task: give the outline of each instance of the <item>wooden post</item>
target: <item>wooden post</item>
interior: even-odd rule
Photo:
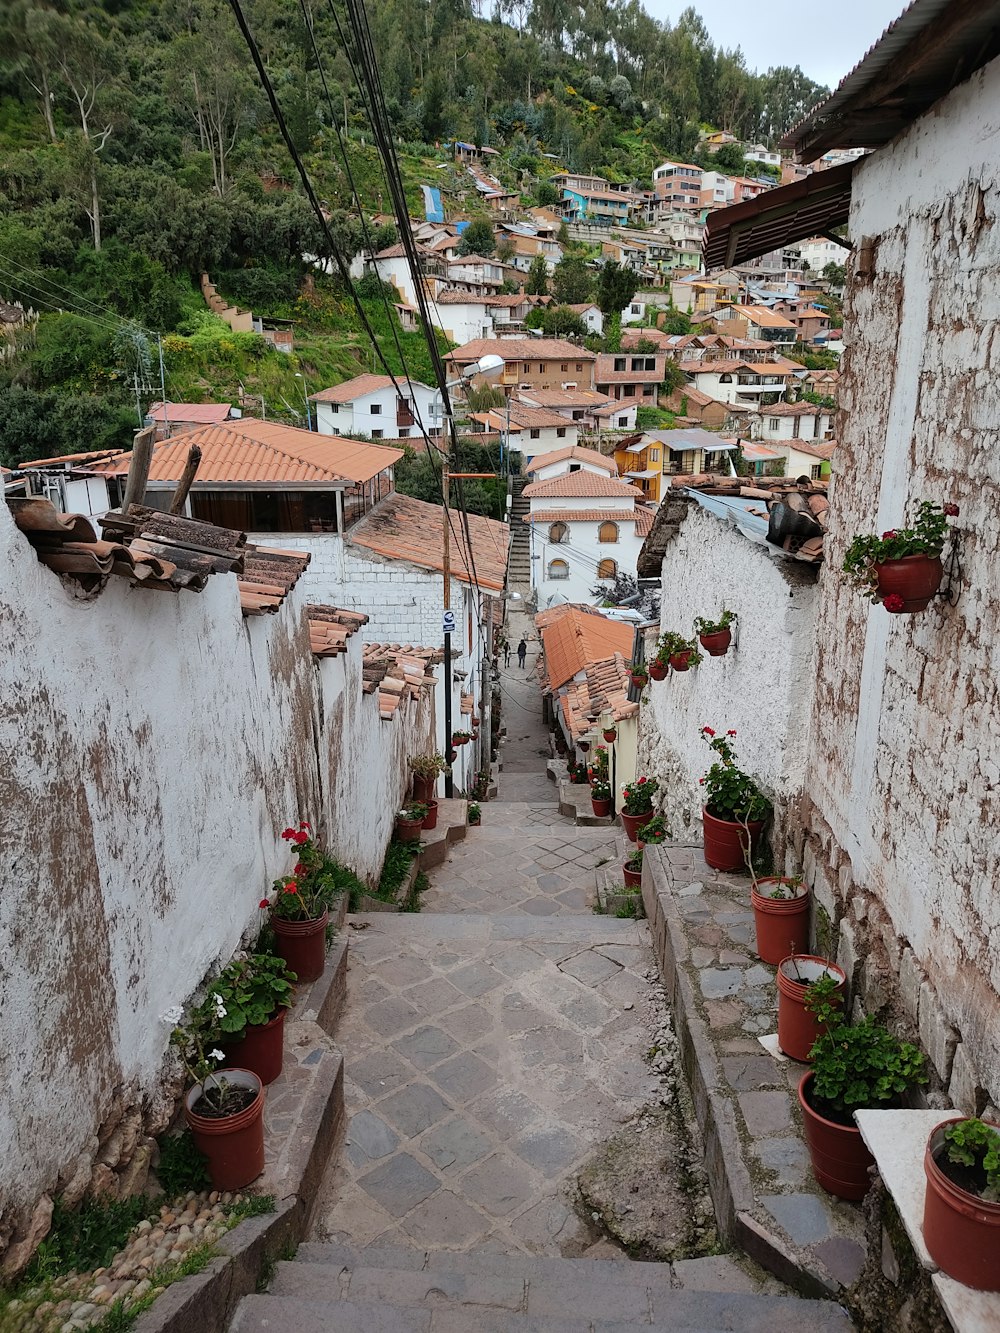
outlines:
[[[154,443],[155,427],[151,426],[137,432],[134,438],[131,460],[126,482],[125,493],[122,503],[122,514],[127,515],[130,505],[144,502]]]
[[[199,446],[193,444],[189,450],[185,467],[171,502],[169,513],[173,515],[181,515],[191,486],[195,478],[202,457],[202,453]]]

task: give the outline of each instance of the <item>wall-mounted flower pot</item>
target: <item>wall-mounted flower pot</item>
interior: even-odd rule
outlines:
[[[603,730],[603,738],[606,743],[611,744],[617,739],[617,730],[614,728],[607,728]]]
[[[610,815],[611,809],[611,798],[603,799],[592,797],[592,806],[594,817],[606,817]]]
[[[729,628],[711,633],[698,635],[700,644],[709,655],[714,657],[723,656],[727,653],[732,641],[732,633]]]
[[[670,656],[669,663],[671,668],[677,672],[684,672],[690,670],[690,664],[691,650],[687,650]]]
[[[986,1201],[953,1181],[939,1164],[944,1146],[944,1134],[949,1125],[960,1122],[966,1117],[955,1117],[936,1126],[929,1137],[925,1151],[924,1166],[926,1185],[923,1222],[924,1241],[932,1258],[948,1276],[976,1290],[995,1292],[1000,1291],[1000,1203]]]
[[[808,889],[789,878],[765,878],[755,882],[751,889],[751,899],[755,920],[757,953],[761,961],[775,966],[791,954],[804,954],[808,946],[810,898]],[[793,896],[772,898],[772,893],[781,889]]]
[[[248,1070],[257,1075],[264,1085],[272,1083],[281,1073],[283,1062],[283,1044],[286,1007],[281,1005],[273,1018],[268,1023],[246,1026],[241,1038],[224,1046],[227,1065]]]
[[[421,825],[422,829],[428,831],[435,829],[437,825],[439,806],[437,799],[431,799],[424,803],[428,806],[428,813],[424,818]]]
[[[220,1117],[205,1113],[205,1106],[195,1110],[202,1098],[204,1084],[196,1084],[185,1094],[184,1113],[197,1147],[205,1156],[213,1186],[219,1191],[232,1191],[242,1189],[260,1176],[264,1168],[263,1112],[265,1095],[259,1075],[247,1070],[227,1068],[212,1076],[212,1083],[224,1078],[227,1084],[256,1093],[250,1104],[234,1114]]]
[[[704,857],[710,867],[724,871],[740,871],[746,869],[748,852],[747,842],[748,832],[751,846],[755,844],[763,828],[763,820],[751,820],[746,826],[739,822],[713,817],[705,807],[703,816]]]
[[[648,675],[640,675],[633,672],[630,676],[631,685],[635,688],[640,690],[644,689],[648,680]]]
[[[666,678],[668,670],[667,664],[655,660],[650,663],[648,670],[650,678],[657,681],[661,681]]]
[[[397,816],[395,823],[395,837],[397,841],[405,843],[419,841],[420,835],[423,828],[423,817],[416,819],[407,819]]]
[[[837,995],[831,999],[833,1003],[843,1003],[843,993],[846,986],[846,975],[840,967],[819,957],[802,954],[787,956],[779,963],[776,980],[779,995],[778,1014],[778,1045],[782,1052],[791,1058],[801,1062],[808,1062],[810,1052],[821,1031],[820,1024],[811,1010],[806,1007],[806,994],[811,985],[825,976],[832,976],[838,983]]]
[[[629,868],[628,863],[624,863],[622,867],[622,871],[625,884],[630,887],[641,887],[641,868],[637,870]]]
[[[805,1074],[799,1084],[798,1096],[803,1118],[806,1142],[810,1153],[814,1176],[820,1185],[831,1194],[846,1200],[859,1201],[867,1194],[871,1181],[869,1170],[875,1161],[865,1145],[860,1132],[853,1123],[840,1123],[829,1118],[830,1113],[815,1109],[811,1100],[812,1071]]]
[[[939,589],[943,575],[942,559],[921,554],[916,554],[899,559],[876,563],[874,567],[878,586],[878,598],[883,599],[895,595],[902,599],[903,606],[895,608],[895,613],[911,613],[923,611],[927,608]],[[893,614],[893,606],[885,608]]]
[[[620,816],[623,827],[629,840],[633,842],[637,842],[638,830],[650,821],[653,812],[649,811],[636,815],[631,815],[621,811]]]
[[[467,744],[469,739],[469,736],[461,737],[453,736],[452,742],[453,746],[461,746]]]
[[[456,762],[458,753],[457,749],[453,748],[448,751],[447,757],[449,764],[453,764]]]
[[[325,966],[326,952],[326,928],[329,914],[325,912],[318,918],[297,921],[285,920],[272,915],[270,920],[276,939],[276,951],[285,961],[289,970],[293,972],[300,984],[313,981],[322,975]]]

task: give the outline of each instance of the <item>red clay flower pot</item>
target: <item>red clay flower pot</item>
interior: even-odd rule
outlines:
[[[621,811],[620,816],[623,827],[629,840],[633,842],[637,841],[638,830],[652,819],[652,811],[646,812],[639,815],[631,815]]]
[[[871,1181],[868,1169],[874,1165],[874,1159],[864,1143],[860,1131],[853,1124],[849,1126],[829,1119],[810,1105],[811,1085],[814,1076],[811,1071],[805,1074],[799,1084],[798,1097],[803,1116],[806,1142],[809,1149],[814,1175],[819,1184],[830,1193],[845,1200],[860,1201],[867,1194]]]
[[[966,1117],[955,1117],[936,1126],[929,1137],[924,1160],[926,1183],[923,1223],[923,1237],[929,1252],[942,1271],[952,1278],[976,1290],[993,1292],[1000,1291],[1000,1203],[988,1202],[963,1189],[948,1177],[936,1161],[943,1149],[945,1129]],[[985,1121],[999,1131],[1000,1125]]]
[[[264,1170],[263,1112],[265,1096],[261,1080],[253,1071],[226,1068],[213,1077],[224,1076],[230,1083],[256,1090],[256,1096],[250,1105],[235,1115],[217,1118],[196,1114],[192,1109],[202,1095],[202,1084],[196,1084],[185,1094],[184,1113],[197,1147],[205,1156],[213,1186],[219,1191],[232,1191],[242,1189],[258,1177]]]
[[[657,681],[661,681],[666,678],[668,669],[666,664],[656,661],[650,663],[648,670],[650,678]]]
[[[603,738],[606,743],[611,744],[617,739],[617,730],[614,728],[607,728],[603,730]]]
[[[811,1049],[821,1031],[819,1021],[805,1003],[806,993],[810,985],[825,975],[830,974],[839,981],[838,993],[842,1005],[847,976],[839,966],[817,957],[803,954],[785,957],[779,964],[776,980],[779,994],[778,1015],[778,1046],[784,1054],[800,1062],[808,1062]],[[796,980],[796,971],[803,981]]]
[[[765,878],[755,882],[751,889],[751,899],[755,920],[757,955],[765,963],[776,965],[791,954],[804,954],[808,946],[810,896],[807,887],[799,885],[795,898],[771,898],[771,891],[781,886],[792,887],[792,881],[784,878]]]
[[[457,759],[457,749],[453,748],[448,751],[447,759],[448,758],[448,763],[453,764]]]
[[[427,778],[414,775],[412,782],[412,798],[414,803],[429,804],[435,793],[437,778]]]
[[[272,915],[270,920],[276,939],[276,951],[285,961],[289,970],[293,972],[300,984],[314,981],[322,975],[325,966],[326,952],[326,928],[329,914],[325,911],[320,918],[296,921],[285,920]]]
[[[941,558],[918,554],[875,564],[879,599],[895,594],[902,598],[904,605],[898,613],[913,613],[925,610],[939,589],[943,574]]]
[[[592,804],[593,814],[597,817],[606,817],[610,815],[611,807],[611,802],[610,798],[604,799],[600,799],[592,797]]]
[[[690,662],[691,650],[686,650],[680,653],[672,655],[669,660],[670,667],[675,671],[680,672],[686,671],[690,669]]]
[[[724,656],[728,652],[732,639],[732,634],[729,627],[716,632],[699,635],[699,643],[710,656]]]
[[[753,820],[745,827],[739,822],[715,818],[705,807],[703,813],[704,859],[710,867],[724,871],[738,871],[746,869],[748,849],[746,845],[748,828],[751,844],[755,844],[763,827],[763,820]]]
[[[247,1025],[240,1040],[224,1044],[227,1065],[248,1070],[257,1075],[264,1086],[272,1083],[281,1073],[283,1062],[283,1042],[286,1007],[281,1005],[273,1018],[266,1023],[257,1025]]]
[[[630,887],[641,887],[641,869],[637,870],[629,869],[627,864],[623,864],[622,871],[625,884]]]
[[[421,824],[422,829],[428,831],[435,829],[437,824],[439,805],[438,801],[432,798],[423,803],[427,805],[428,811]]]
[[[406,819],[396,816],[394,835],[397,841],[405,843],[419,841],[421,832],[423,828],[423,818],[417,819]]]

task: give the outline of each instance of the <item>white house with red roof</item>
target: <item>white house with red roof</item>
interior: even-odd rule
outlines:
[[[568,451],[557,461],[551,455],[535,460],[535,468],[546,475],[526,486],[522,494],[529,502],[529,512],[522,520],[530,524],[531,581],[540,608],[563,602],[595,602],[592,588],[600,581],[612,581],[621,573],[635,574],[639,551],[652,523],[654,509],[643,504],[643,492],[637,487],[617,479],[614,461],[592,451],[578,448]]]
[[[373,440],[399,440],[413,437],[422,438],[420,423],[430,432],[431,426],[431,412],[435,391],[421,382],[397,378],[399,389],[388,375],[362,374],[343,383],[311,395],[310,401],[315,404],[317,431],[323,435],[362,434]]]

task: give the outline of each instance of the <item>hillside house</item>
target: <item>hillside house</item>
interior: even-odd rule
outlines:
[[[680,368],[688,377],[691,385],[715,401],[753,407],[780,400],[793,378],[792,372],[783,364],[775,362],[751,362],[739,356],[722,360],[706,362],[699,360],[678,362]]]
[[[376,273],[379,278],[395,287],[400,294],[402,303],[418,309],[417,295],[406,252],[402,243],[397,243],[372,256],[367,262],[368,270]],[[439,286],[447,285],[445,262],[432,248],[418,244],[416,248],[420,274],[426,292],[432,296]]]
[[[523,492],[531,507],[523,521],[530,523],[532,585],[540,607],[563,601],[585,602],[594,600],[590,590],[598,580],[612,580],[620,573],[635,574],[637,556],[652,520],[653,510],[643,505],[643,490],[616,478],[599,465],[568,456],[559,463],[566,471],[528,485]]]
[[[633,400],[640,404],[655,405],[658,389],[663,380],[666,356],[663,352],[639,353],[632,352],[598,355],[595,370],[595,387],[616,401]]]
[[[730,472],[728,457],[734,448],[733,442],[693,426],[693,428],[645,431],[639,441],[615,452],[621,475],[643,488],[647,498],[655,503],[663,499],[671,475]]]
[[[505,406],[487,411],[472,413],[473,431],[481,430],[498,434],[506,449],[520,452],[525,461],[576,445],[580,427],[564,416],[547,408],[527,403],[511,396]]]
[[[692,385],[685,385],[675,390],[669,395],[660,398],[659,404],[671,411],[707,429],[717,429],[722,427],[728,419],[728,409],[726,405],[713,399]]]
[[[430,308],[432,322],[443,331],[449,342],[462,344],[476,339],[493,337],[494,332],[494,303],[502,298],[489,295],[479,295],[469,290],[457,290],[449,288],[438,292]]]
[[[830,477],[836,441],[832,439],[800,439],[795,437],[773,442],[770,447],[778,453],[785,462],[784,475],[794,478],[806,477],[812,480],[822,480]]]
[[[436,391],[421,383],[399,378],[400,394],[389,375],[363,374],[312,395],[309,400],[315,404],[317,431],[320,435],[363,434],[374,441],[421,438],[421,424],[428,434],[437,432],[438,423],[431,420]]]
[[[599,306],[591,302],[571,304],[569,308],[582,319],[586,326],[588,334],[600,336],[604,330],[604,316]]]
[[[689,214],[700,213],[703,176],[703,169],[693,164],[666,161],[655,168],[652,174],[653,191],[656,201],[674,210]]]
[[[798,332],[796,324],[789,318],[765,306],[757,305],[738,305],[731,308],[729,318],[747,325],[747,330],[742,336],[769,342],[776,345],[792,345],[797,341]]]
[[[636,404],[621,402],[595,390],[579,389],[521,389],[517,395],[521,402],[546,408],[577,424],[581,430],[598,432],[602,426],[608,429],[633,429],[635,424]]]
[[[474,340],[448,353],[445,359],[457,374],[486,355],[497,355],[504,359],[504,368],[499,378],[493,382],[504,387],[531,389],[594,388],[594,365],[598,357],[586,349],[565,339],[529,338],[499,338]]]
[[[779,402],[758,411],[751,411],[747,416],[745,431],[753,438],[768,442],[777,442],[795,438],[823,440],[833,437],[834,413],[818,405],[803,401],[793,403]]]

